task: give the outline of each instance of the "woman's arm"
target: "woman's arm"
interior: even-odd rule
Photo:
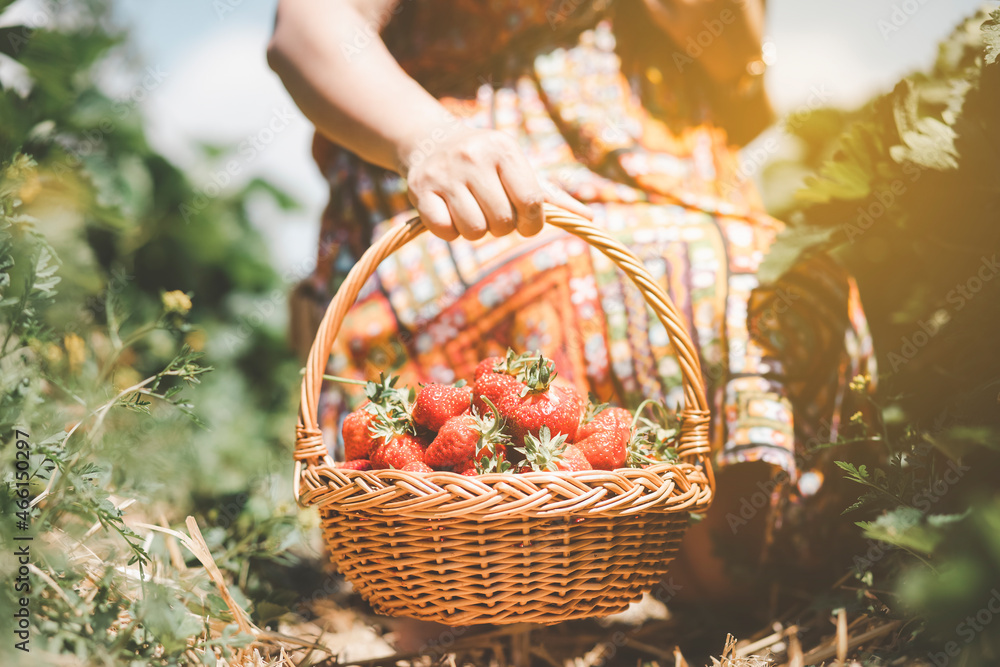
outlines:
[[[541,203],[546,200],[590,217],[587,208],[561,191],[545,192],[514,139],[499,131],[470,129],[448,113],[444,107],[401,69],[378,36],[400,0],[280,0],[274,34],[268,48],[268,62],[281,78],[299,107],[324,135],[369,162],[398,172],[407,180],[410,199],[432,233],[449,241],[460,235],[475,240],[489,231],[497,237],[517,229],[526,236],[539,232],[544,221]]]

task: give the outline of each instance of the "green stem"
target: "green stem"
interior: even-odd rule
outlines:
[[[325,374],[321,377],[326,380],[334,381],[343,384],[362,386],[367,386],[368,382],[334,375]],[[303,367],[300,371],[300,375],[305,375],[305,370]]]
[[[322,379],[334,381],[343,384],[362,386],[367,386],[368,382],[334,375],[324,374]]]
[[[159,328],[160,320],[140,328],[130,335],[116,347],[110,358],[105,362],[98,379],[98,383],[103,382],[110,374],[114,369],[116,363],[123,352],[146,335]]]

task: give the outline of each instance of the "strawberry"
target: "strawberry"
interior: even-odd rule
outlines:
[[[375,415],[365,409],[366,405],[346,416],[342,426],[342,433],[346,460],[368,459],[373,451],[377,443],[376,438],[372,430],[376,419]]]
[[[625,466],[629,445],[632,435],[632,415],[624,408],[608,408],[599,413],[592,420],[581,425],[578,430],[575,445],[584,455],[594,469],[614,470]]]
[[[408,391],[394,387],[399,378],[382,374],[378,382],[369,381],[365,385],[365,393],[368,400],[358,409],[346,416],[342,425],[342,434],[345,451],[345,458],[349,460],[370,458],[377,445],[382,442],[387,435],[414,431],[410,411]]]
[[[356,459],[335,463],[335,467],[339,469],[343,469],[361,471],[370,470],[372,466],[370,461],[367,459]]]
[[[485,399],[493,413],[493,417],[480,417],[477,411],[469,414],[464,414],[454,417],[444,424],[428,448],[424,460],[434,468],[449,468],[455,470],[463,470],[474,464],[474,460],[487,459],[495,463],[503,458],[505,451],[504,445],[506,438],[500,433],[503,423],[489,399]]]
[[[379,444],[371,458],[371,464],[374,469],[385,469],[389,468],[402,469],[407,463],[423,461],[424,451],[424,445],[415,437],[406,433],[395,435],[388,435],[383,443]]]
[[[542,426],[547,426],[552,434],[564,434],[569,443],[575,439],[583,409],[583,401],[573,387],[552,384],[557,376],[553,361],[539,354],[514,357],[509,353],[506,362],[509,373],[513,372],[525,386],[517,396],[506,396],[498,406],[501,412],[508,420],[512,438],[515,443],[523,443],[526,434],[538,435]]]
[[[485,372],[475,382],[473,388],[473,407],[484,415],[489,409],[485,399],[487,399],[503,411],[502,407],[507,397],[520,395],[520,393],[528,388],[516,378],[505,373]]]
[[[591,470],[593,467],[579,447],[575,445],[568,445],[563,452],[561,462],[557,464],[557,469],[561,471],[574,471]]]
[[[477,427],[475,419],[471,414],[456,416],[446,422],[440,429],[426,451],[425,460],[431,467],[440,469],[464,466],[471,461],[476,450],[476,446],[481,434]]]
[[[466,476],[476,476],[479,474],[474,466],[472,466],[465,469],[461,470],[459,474]]]
[[[416,461],[405,464],[400,470],[411,472],[433,472],[432,468],[422,461]]]
[[[482,360],[477,366],[475,370],[474,379],[479,380],[482,375],[489,372],[490,373],[498,372],[496,369],[503,366],[505,359],[502,357],[489,357]]]
[[[472,389],[468,387],[459,387],[433,383],[423,386],[418,393],[412,409],[412,417],[414,422],[432,431],[439,431],[447,421],[469,409],[472,399]]]
[[[499,405],[502,413],[509,418],[509,426],[513,443],[524,442],[527,435],[538,435],[543,427],[547,427],[551,433],[564,435],[567,441],[573,441],[576,437],[583,405],[582,399],[573,388],[559,386],[550,386],[542,392],[510,397]]]
[[[581,452],[573,446],[567,446],[565,433],[553,436],[547,426],[542,426],[537,437],[530,433],[525,435],[524,446],[516,448],[524,457],[525,465],[518,468],[522,472],[526,466],[532,471],[547,472],[562,470],[588,470],[590,466]]]
[[[599,431],[577,441],[574,446],[582,453],[593,469],[608,470],[615,470],[625,466],[628,455],[628,438],[622,440],[615,431]]]
[[[486,397],[493,402],[507,422],[514,442],[523,445],[525,434],[537,435],[542,426],[548,426],[551,432],[565,434],[570,442],[575,438],[581,415],[583,402],[574,388],[551,384],[556,377],[553,362],[539,354],[514,355],[513,351],[508,351],[507,357],[501,361],[490,360],[493,364],[493,372],[489,373],[489,366],[482,370],[487,361],[479,365],[483,372],[479,375],[474,388],[474,405],[482,411]]]
[[[595,404],[593,395],[586,406],[577,435],[579,440],[602,430],[613,427],[619,422],[631,424],[632,414],[623,408],[613,407],[606,403]]]

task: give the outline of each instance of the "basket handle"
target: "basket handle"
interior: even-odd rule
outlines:
[[[681,317],[671,300],[634,254],[600,228],[580,216],[549,204],[545,204],[545,221],[576,236],[602,252],[630,277],[667,330],[681,368],[684,393],[684,408],[679,412],[680,428],[677,450],[680,459],[703,463],[710,481],[713,476],[707,457],[709,450],[709,413],[698,354]],[[336,337],[347,313],[354,303],[361,289],[383,260],[424,232],[426,228],[418,216],[403,224],[393,227],[373,244],[353,267],[333,298],[320,324],[307,360],[302,386],[294,456],[296,463],[295,480],[297,488],[303,464],[310,469],[329,457],[318,423],[318,405],[325,369]]]

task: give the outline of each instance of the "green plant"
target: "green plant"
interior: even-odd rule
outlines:
[[[903,621],[905,644],[870,653],[870,660],[957,659],[964,665],[996,664],[996,627],[974,629],[975,619],[1000,584],[996,471],[1000,469],[1000,431],[997,420],[1000,365],[992,334],[1000,325],[1000,282],[996,251],[1000,246],[996,214],[1000,207],[1000,68],[1000,10],[968,19],[940,48],[937,64],[930,72],[915,74],[866,107],[841,139],[837,151],[799,195],[801,210],[767,259],[762,278],[775,279],[803,254],[829,253],[856,275],[875,341],[879,367],[879,390],[870,410],[878,427],[870,427],[860,412],[850,422],[832,455],[847,458],[846,444],[866,444],[862,459],[837,462],[846,479],[862,488],[862,494],[844,512],[856,522],[867,542],[852,560],[858,595],[853,601],[835,597],[832,603]],[[851,387],[865,395],[867,382],[858,378]]]
[[[23,82],[0,89],[0,437],[0,538],[0,592],[4,609],[15,608],[19,562],[11,557],[19,520],[31,525],[30,655],[3,643],[0,649],[33,664],[47,664],[54,655],[73,656],[82,664],[178,664],[230,656],[251,639],[220,593],[219,583],[165,536],[148,527],[177,525],[190,513],[203,528],[207,551],[239,606],[262,626],[285,614],[302,593],[288,572],[312,556],[301,546],[303,530],[291,499],[289,442],[297,364],[288,351],[278,317],[285,289],[248,217],[254,196],[273,196],[282,207],[292,203],[270,184],[258,180],[211,198],[145,141],[143,115],[131,98],[112,99],[96,84],[95,69],[126,40],[113,29],[107,1],[71,0],[59,5],[66,13],[35,28],[14,24],[0,28],[0,52],[20,64]],[[28,487],[17,486],[18,439],[32,446]],[[4,614],[0,630],[10,638],[11,615]]]

